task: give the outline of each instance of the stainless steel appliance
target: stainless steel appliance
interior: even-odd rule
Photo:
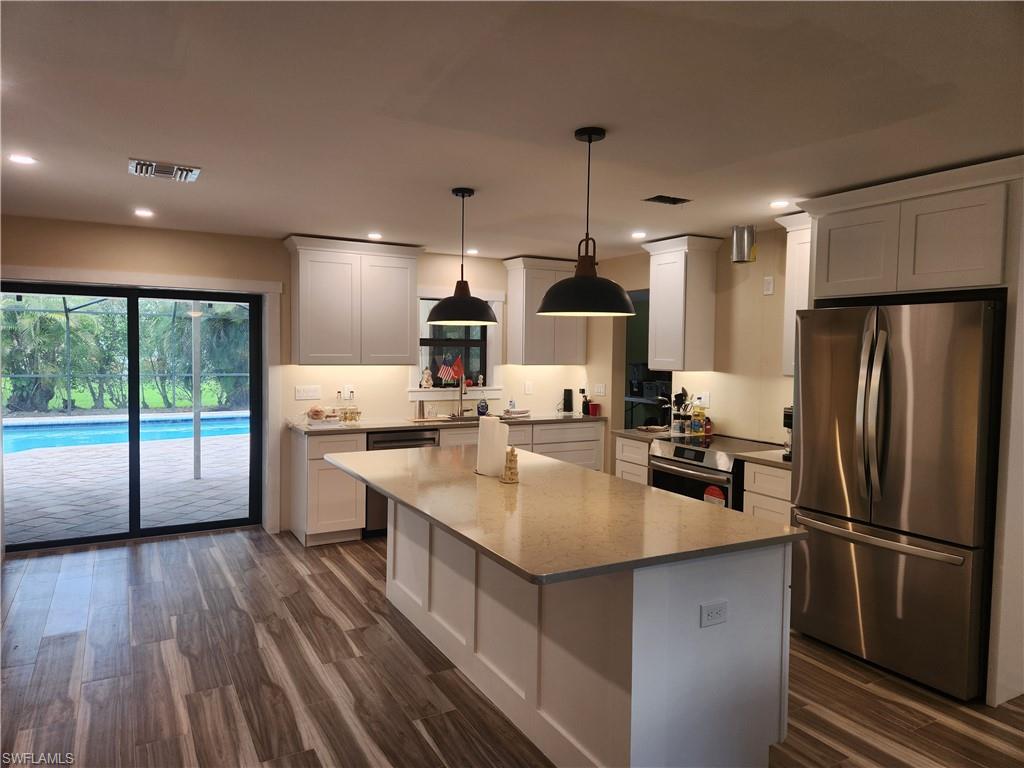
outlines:
[[[772,444],[717,435],[709,438],[685,436],[660,437],[652,440],[649,452],[648,485],[693,498],[714,502],[721,499],[722,505],[734,509],[742,509],[742,474],[738,470],[741,463],[734,459],[735,453],[766,450],[778,447]]]
[[[439,442],[439,431],[434,430],[408,430],[367,433],[367,451],[430,446],[437,446]],[[379,535],[386,533],[387,525],[387,498],[371,488],[366,488],[366,513],[364,534]]]
[[[792,580],[792,625],[795,629],[957,697],[969,699],[981,692],[996,444],[1000,356],[995,352],[1002,330],[1002,306],[993,300],[805,310],[798,312],[793,481],[795,522],[808,528],[810,537],[794,546]]]

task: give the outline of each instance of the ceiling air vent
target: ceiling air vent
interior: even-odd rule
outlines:
[[[660,194],[644,199],[644,202],[648,202],[675,206],[684,204],[690,202],[690,199]]]
[[[196,181],[201,170],[199,167],[182,165],[171,163],[138,159],[129,159],[129,173],[138,176],[164,179],[172,181],[188,183]]]

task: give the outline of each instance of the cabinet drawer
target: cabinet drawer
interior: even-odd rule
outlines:
[[[307,438],[307,459],[312,460],[322,459],[325,454],[359,451],[366,450],[366,439],[365,434],[356,434],[354,435],[337,435],[311,436]]]
[[[532,425],[509,425],[509,437],[508,439],[509,445],[526,447],[529,448],[533,442],[533,429]]]
[[[604,422],[589,422],[585,423],[551,424],[542,424],[534,425],[532,441],[535,446],[542,444],[601,440],[604,428]]]
[[[755,518],[769,520],[786,525],[790,524],[790,517],[791,506],[789,502],[755,493],[744,491],[744,497],[743,512],[751,515]]]
[[[648,477],[648,472],[646,467],[640,466],[621,460],[616,460],[616,476],[622,479],[631,481],[646,485]]]
[[[443,447],[452,447],[470,445],[476,445],[478,442],[479,430],[476,426],[472,428],[462,428],[444,429],[440,430],[439,444]]]
[[[620,437],[616,439],[616,459],[621,460],[636,465],[646,467],[648,464],[649,444],[647,442],[628,439]]]
[[[546,456],[582,466],[599,471],[603,469],[603,454],[601,441],[590,441],[555,444],[534,445],[534,452]]]
[[[746,462],[745,468],[744,487],[745,492],[752,492],[782,500],[788,503],[791,497],[791,471],[750,462]]]

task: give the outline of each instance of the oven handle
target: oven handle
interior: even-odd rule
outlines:
[[[649,463],[652,470],[663,471],[675,475],[687,478],[699,480],[720,485],[731,486],[732,482],[732,476],[727,474],[712,473],[689,469],[684,469],[676,466],[663,463],[652,458]]]

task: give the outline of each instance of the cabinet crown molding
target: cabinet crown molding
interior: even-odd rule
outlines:
[[[777,218],[774,220],[788,232],[794,232],[812,228],[812,219],[810,214],[806,212],[798,212]]]
[[[506,259],[503,262],[507,270],[524,269],[540,269],[570,273],[574,271],[576,260],[572,259],[563,259],[543,257],[520,256]]]
[[[1008,181],[1024,177],[1024,154],[1010,157],[861,188],[801,202],[801,206],[815,218],[834,213],[868,207]]]
[[[643,248],[650,254],[655,255],[680,251],[703,251],[716,252],[722,243],[722,238],[691,235],[683,235],[675,237],[642,244]]]
[[[284,239],[284,244],[292,255],[296,255],[300,251],[316,251],[365,255],[383,255],[416,259],[425,249],[420,246],[410,246],[339,239],[309,237],[292,235]]]

